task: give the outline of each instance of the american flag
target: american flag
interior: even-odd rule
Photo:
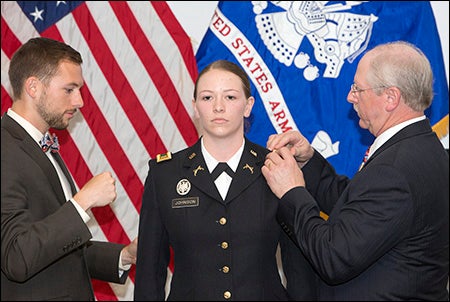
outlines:
[[[92,209],[89,225],[95,239],[127,244],[137,236],[139,216],[143,186],[148,170],[147,161],[160,153],[180,150],[192,144],[199,138],[193,118],[191,102],[197,68],[191,41],[180,25],[165,1],[22,1],[1,1],[1,115],[5,113],[12,103],[12,94],[7,74],[11,57],[20,46],[32,37],[41,36],[66,42],[81,53],[84,61],[82,65],[85,85],[82,89],[84,106],[65,131],[53,131],[58,135],[61,146],[61,153],[78,187],[83,186],[91,177],[104,171],[111,171],[116,179],[118,199],[110,206]],[[125,285],[93,281],[97,300],[132,300],[134,288],[134,266]]]

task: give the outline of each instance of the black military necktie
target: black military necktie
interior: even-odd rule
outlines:
[[[219,162],[211,174],[214,181],[215,180],[224,172],[225,172],[231,177],[235,176],[233,171],[228,165],[226,162]]]

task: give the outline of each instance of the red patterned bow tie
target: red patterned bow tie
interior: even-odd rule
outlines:
[[[60,147],[59,144],[57,136],[54,133],[52,138],[49,134],[50,133],[46,133],[40,142],[41,147],[44,152],[51,150],[52,153],[56,153],[58,152]]]

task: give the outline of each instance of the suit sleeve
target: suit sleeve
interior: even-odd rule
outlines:
[[[309,179],[324,179],[324,186],[316,185],[314,191],[318,197],[310,193],[305,187],[298,187],[291,190],[282,197],[280,204],[279,219],[283,228],[298,244],[315,269],[328,284],[337,284],[347,281],[359,274],[392,248],[402,237],[411,223],[413,212],[412,200],[408,184],[399,172],[386,165],[372,165],[371,169],[357,174],[344,191],[339,186],[340,182],[335,180],[333,176],[320,171],[321,175],[309,176]],[[319,215],[319,209],[317,199],[336,205],[332,211],[328,221],[323,220]]]
[[[99,280],[116,283],[124,284],[129,274],[129,270],[124,272],[120,277],[119,274],[119,262],[120,254],[125,245],[110,242],[90,241],[87,245],[86,253],[87,257],[88,266],[91,277]]]
[[[336,174],[334,167],[330,165],[326,159],[318,152],[314,151],[313,158],[304,166],[302,170],[304,174],[307,189],[313,195],[321,210],[325,212],[328,216],[336,203],[336,196],[339,196],[344,190],[349,182],[348,177]]]
[[[22,208],[19,202],[13,204],[4,202],[2,206],[2,270],[10,279],[19,282],[24,282],[53,262],[77,249],[91,239],[92,235],[74,207],[71,203],[67,203],[62,206],[52,214],[36,222],[30,222],[29,214],[26,208]],[[8,205],[8,209],[3,208],[5,206]]]

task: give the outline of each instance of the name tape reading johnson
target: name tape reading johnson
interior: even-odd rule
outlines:
[[[172,208],[180,208],[191,207],[195,207],[199,206],[199,197],[188,197],[184,198],[180,198],[174,199],[172,201]]]

